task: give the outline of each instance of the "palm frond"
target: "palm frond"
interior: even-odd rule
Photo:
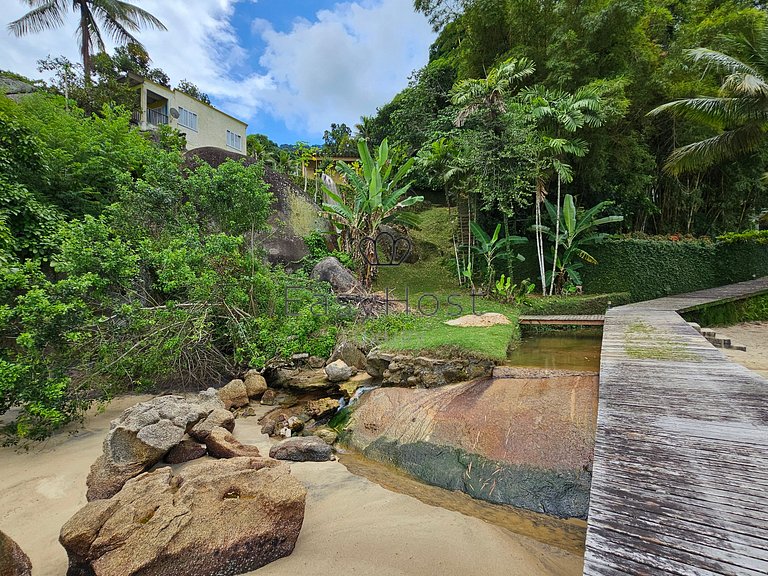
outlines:
[[[765,137],[766,128],[753,123],[725,132],[716,136],[678,148],[669,157],[664,167],[665,172],[675,175],[685,172],[701,170],[709,167],[724,160],[729,159],[741,153],[750,152],[756,149]]]
[[[705,48],[696,48],[687,51],[687,55],[692,61],[697,62],[703,61],[709,64],[714,65],[731,73],[745,73],[759,76],[758,71],[738,59],[723,53],[713,50]]]
[[[66,11],[66,4],[65,0],[45,0],[39,1],[31,0],[27,0],[28,5],[35,7],[25,15],[9,24],[8,27],[9,31],[18,37],[40,32],[49,29],[54,29],[63,25]]]

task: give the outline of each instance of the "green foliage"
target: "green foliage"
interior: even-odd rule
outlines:
[[[211,105],[210,97],[199,89],[199,87],[190,81],[183,79],[177,84],[176,90],[184,93],[191,97],[196,99],[206,104]]]
[[[527,238],[516,236],[508,236],[500,239],[502,224],[497,224],[492,237],[490,236],[475,222],[471,222],[470,227],[474,236],[476,244],[470,246],[471,253],[481,257],[485,260],[486,273],[485,282],[485,286],[489,291],[494,284],[496,271],[494,265],[496,259],[504,253],[508,256],[510,255],[512,246],[527,243]],[[518,260],[524,260],[523,256],[519,254],[512,254],[512,256]]]
[[[357,156],[357,148],[355,140],[352,135],[352,130],[344,123],[340,124],[332,123],[329,130],[325,131],[323,137],[324,144],[322,148],[322,153],[329,156]]]
[[[499,279],[495,282],[493,289],[493,294],[503,302],[513,303],[519,307],[525,304],[528,296],[535,291],[536,285],[528,279],[526,279],[519,283],[513,283],[512,278],[502,274]]]
[[[535,315],[595,315],[604,314],[609,308],[621,306],[631,303],[632,299],[629,292],[618,292],[605,294],[535,297],[526,298],[520,314]]]
[[[347,320],[346,311],[333,301],[326,285],[316,284],[304,274],[290,274],[264,265],[253,234],[265,228],[272,200],[261,164],[224,163],[215,169],[204,163],[193,169],[184,169],[177,137],[162,132],[154,145],[129,126],[126,112],[104,109],[102,117],[89,117],[55,97],[37,94],[18,103],[0,99],[0,335],[0,414],[14,406],[20,414],[7,431],[11,439],[44,437],[57,428],[80,417],[93,400],[106,400],[123,391],[207,386],[246,367],[262,367],[270,360],[301,352],[325,356],[333,349],[338,328]]]
[[[735,244],[739,243],[754,244],[768,244],[768,230],[750,230],[750,231],[739,233],[728,233],[717,237],[717,240],[724,244]]]
[[[728,326],[743,322],[768,321],[768,295],[764,294],[744,299],[720,303],[715,305],[703,307],[683,314],[684,318],[688,321],[697,323],[701,326],[709,327]]]
[[[308,236],[303,239],[307,247],[310,255],[303,260],[302,267],[308,274],[320,260],[332,256],[338,259],[340,263],[351,270],[355,269],[355,263],[352,257],[346,252],[335,249],[331,251],[328,247],[329,240],[328,235],[315,230]]]
[[[361,243],[365,237],[372,238],[382,224],[397,224],[412,225],[417,222],[414,214],[402,210],[424,200],[422,196],[407,196],[412,183],[404,181],[414,162],[412,158],[395,171],[391,160],[388,143],[385,138],[372,157],[365,140],[358,141],[358,149],[361,161],[361,174],[341,160],[337,165],[339,172],[343,174],[350,187],[348,196],[323,186],[331,202],[323,204],[323,210],[329,215],[341,239],[341,245],[348,253],[357,257],[365,250],[365,257],[360,262],[360,279],[367,288],[372,285],[374,270],[370,264],[376,259],[374,242]]]

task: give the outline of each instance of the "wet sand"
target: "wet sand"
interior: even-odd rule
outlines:
[[[479,574],[486,576],[581,575],[583,559],[580,555],[540,542],[470,516],[426,504],[416,498],[394,492],[350,472],[339,462],[291,464],[292,472],[308,489],[305,519],[294,553],[255,572],[261,576],[282,576],[301,573],[342,573],[363,576],[465,576]],[[124,397],[113,402],[104,413],[90,416],[81,431],[73,435],[63,433],[24,454],[7,447],[0,450],[0,527],[24,549],[33,563],[33,576],[63,576],[67,566],[66,554],[58,543],[58,533],[64,522],[85,503],[85,481],[90,466],[100,453],[102,441],[111,421],[123,410],[147,397]],[[243,442],[258,445],[263,454],[267,454],[272,441],[261,433],[255,417],[237,420],[235,435]]]
[[[723,349],[724,354],[730,359],[768,378],[768,322],[749,322],[716,329],[718,336],[731,338],[733,344],[740,344],[748,346],[746,352],[730,349]]]

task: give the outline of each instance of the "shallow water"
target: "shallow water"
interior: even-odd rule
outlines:
[[[561,519],[509,506],[498,505],[474,499],[462,492],[447,490],[425,484],[391,466],[370,460],[354,452],[338,453],[338,459],[351,473],[365,478],[391,491],[413,497],[426,504],[442,508],[480,519],[515,533],[578,555],[583,555],[586,532],[586,522],[578,519]]]
[[[506,364],[515,366],[565,370],[599,371],[602,336],[602,329],[585,328],[587,329],[567,330],[535,333],[524,335],[520,344],[509,353]]]

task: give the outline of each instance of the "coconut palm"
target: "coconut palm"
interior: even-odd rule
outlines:
[[[734,51],[745,55],[743,60],[727,54],[705,48],[698,48],[688,51],[689,58],[695,62],[700,62],[726,73],[717,96],[682,99],[667,103],[652,110],[648,115],[657,115],[665,112],[709,126],[718,132],[715,136],[677,148],[669,157],[664,168],[670,174],[701,170],[724,160],[753,151],[764,141],[768,130],[768,26],[759,32],[753,41],[743,36],[733,40]]]
[[[118,44],[135,44],[143,48],[133,34],[143,27],[166,30],[162,22],[150,13],[130,3],[119,0],[21,0],[32,8],[28,13],[8,25],[9,30],[18,37],[62,26],[69,8],[79,14],[79,22],[77,31],[86,82],[90,81],[91,61],[95,46],[101,53],[106,49],[103,37],[104,31]]]
[[[492,120],[506,111],[505,99],[515,93],[520,87],[523,81],[534,73],[535,67],[531,61],[525,58],[510,58],[491,70],[486,78],[461,80],[451,89],[451,102],[459,108],[455,121],[456,126],[461,127],[469,117],[479,111],[487,111]]]

